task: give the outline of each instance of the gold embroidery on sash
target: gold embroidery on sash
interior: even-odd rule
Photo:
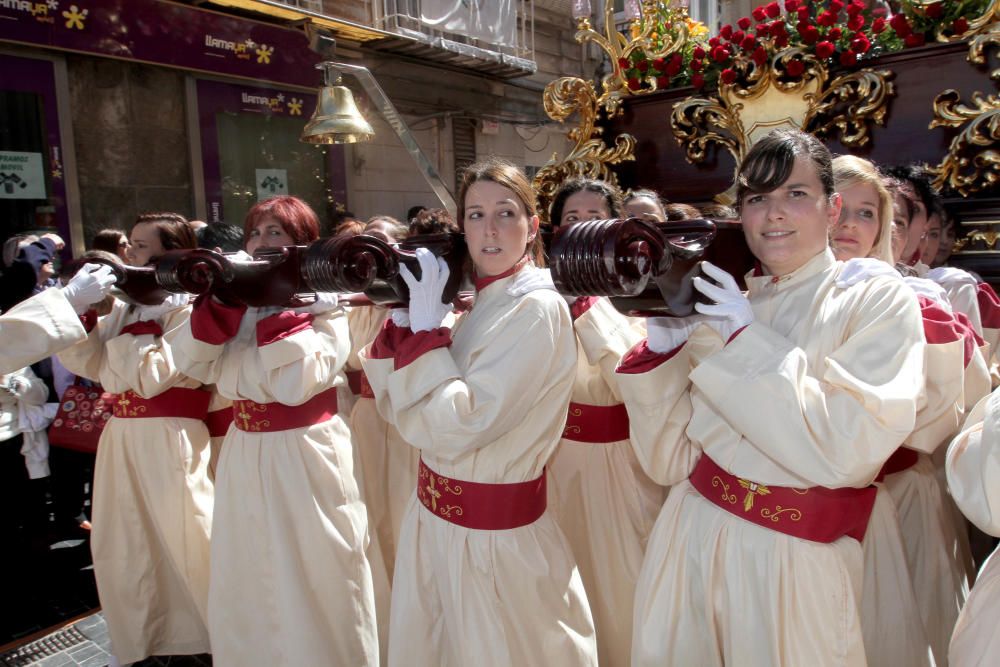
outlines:
[[[771,493],[770,489],[767,486],[758,484],[742,478],[738,478],[739,485],[747,491],[743,503],[744,512],[749,512],[753,507],[755,496],[759,495],[762,497]]]
[[[737,497],[733,494],[729,494],[730,487],[717,475],[713,477],[711,484],[714,488],[718,488],[721,486],[723,490],[722,497],[723,500],[731,504],[735,504],[737,501]]]

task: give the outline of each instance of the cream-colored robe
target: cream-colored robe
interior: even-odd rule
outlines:
[[[576,355],[572,325],[564,299],[551,290],[536,290],[515,298],[505,291],[515,276],[495,281],[477,294],[474,306],[455,326],[452,347],[431,350],[397,371],[393,359],[371,359],[367,349],[360,355],[381,414],[397,427],[404,439],[420,449],[424,461],[435,473],[452,479],[492,484],[525,482],[540,477],[561,436],[572,386]],[[465,665],[595,665],[597,660],[592,617],[570,546],[548,510],[532,524],[509,530],[470,530],[435,515],[419,503],[413,492],[403,521],[393,583],[389,657],[390,666],[459,667]]]
[[[209,653],[206,609],[209,580],[209,547],[213,510],[213,489],[208,472],[210,452],[208,431],[203,421],[184,418],[110,418],[102,433],[95,463],[91,544],[97,587],[114,654],[124,664],[153,655]],[[118,334],[124,325],[143,319],[142,312],[116,300],[110,314],[102,318],[84,341],[58,354],[61,363],[74,374],[99,382],[107,392],[119,393],[129,390],[149,399],[171,388],[198,388],[202,384],[181,371],[178,354],[163,336]],[[186,323],[191,308],[185,306],[158,319],[164,332]]]
[[[211,551],[212,573],[208,611],[214,661],[219,667],[333,665],[378,665],[372,575],[364,551],[368,522],[354,476],[349,430],[338,414],[330,419],[308,427],[274,432],[246,432],[231,426],[223,446],[216,475],[216,518]],[[347,320],[341,308],[315,316],[310,327],[259,348],[256,342],[256,324],[277,309],[250,309],[244,315],[237,335],[222,346],[195,340],[189,323],[170,333],[179,361],[190,375],[214,386],[226,398],[299,405],[335,384],[349,348]]]
[[[981,530],[995,537],[1000,536],[1000,389],[981,401],[973,410],[966,421],[965,428],[950,445],[946,465],[947,477],[952,496],[964,514]],[[949,659],[951,667],[983,667],[996,664],[1000,652],[1000,558],[995,551],[982,567],[968,600],[957,621],[949,650]]]
[[[0,315],[0,375],[12,372],[50,356],[86,338],[86,333],[79,317],[67,300],[61,289],[51,288],[29,298]]]
[[[628,439],[611,443],[589,443],[563,438],[548,467],[548,487],[550,506],[576,557],[595,623],[599,661],[603,665],[628,665],[630,661],[634,592],[648,537],[666,496],[666,489],[649,479],[642,470]],[[644,337],[644,329],[617,311],[608,300],[601,298],[573,322],[578,344],[576,374],[571,401],[588,405],[605,406],[620,404],[621,400],[614,371],[621,356]]]
[[[865,665],[858,606],[862,577],[862,552],[858,541],[845,536],[828,545],[800,539],[742,520],[702,497],[686,479],[703,451],[730,474],[761,484],[796,488],[868,486],[890,454],[912,432],[923,371],[923,340],[919,310],[911,292],[898,280],[881,276],[842,290],[833,284],[841,268],[827,249],[788,276],[747,276],[755,320],[727,345],[707,325],[699,326],[678,353],[654,368],[638,374],[619,373],[619,385],[630,415],[631,435],[641,464],[654,481],[673,486],[651,535],[636,592],[633,665],[765,666],[790,665]]]

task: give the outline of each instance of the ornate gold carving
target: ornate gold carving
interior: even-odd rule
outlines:
[[[973,93],[971,105],[963,104],[959,93],[952,88],[937,95],[933,105],[935,117],[928,127],[932,129],[938,127],[963,128],[952,140],[947,154],[939,165],[931,169],[936,175],[934,185],[939,188],[950,187],[964,196],[993,186],[1000,176],[1000,153],[994,147],[1000,138],[1000,99],[995,95],[985,95],[978,91]]]
[[[992,0],[981,16],[969,21],[967,29],[960,35],[949,34],[951,25],[940,25],[935,32],[935,39],[939,42],[951,42],[964,40],[988,30],[994,29],[994,24],[1000,21],[1000,0]],[[911,0],[916,8],[922,9],[941,0]]]
[[[979,241],[985,244],[987,250],[992,250],[996,248],[997,241],[1000,240],[1000,232],[994,229],[989,229],[985,231],[979,230],[971,232],[963,241],[970,244]]]
[[[575,112],[580,114],[579,126],[569,131],[567,137],[576,144],[562,161],[554,154],[550,162],[537,173],[534,179],[540,217],[547,220],[549,203],[560,184],[567,178],[578,176],[601,179],[614,184],[618,180],[607,166],[634,159],[635,139],[631,135],[623,134],[616,137],[614,147],[607,146],[601,137],[602,130],[596,123],[600,104],[593,86],[590,82],[574,77],[564,77],[550,82],[546,87],[543,98],[544,107],[550,118],[563,122]]]
[[[989,46],[1000,46],[1000,26],[992,26],[990,30],[977,35],[970,40],[967,59],[971,64],[983,66],[987,66],[987,60],[986,51]],[[1000,80],[1000,67],[991,71],[990,78],[995,81]]]
[[[870,123],[884,124],[889,99],[895,94],[891,71],[864,69],[842,75],[827,84],[828,74],[824,65],[813,56],[794,46],[778,52],[766,66],[759,67],[747,60],[737,63],[738,74],[737,83],[720,85],[717,95],[702,98],[691,97],[676,104],[671,117],[671,127],[678,142],[684,147],[689,161],[699,162],[705,159],[707,146],[715,143],[732,154],[738,165],[754,142],[772,130],[781,127],[804,129],[817,134],[839,134],[840,141],[851,148],[868,144]],[[788,71],[791,62],[796,62],[797,76],[789,76]]]

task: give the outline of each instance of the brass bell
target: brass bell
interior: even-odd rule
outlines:
[[[350,89],[341,84],[341,76],[332,63],[321,63],[325,73],[325,85],[321,90],[316,108],[311,118],[304,128],[300,140],[307,143],[318,144],[337,144],[369,141],[374,135],[374,130],[362,115],[358,109]]]

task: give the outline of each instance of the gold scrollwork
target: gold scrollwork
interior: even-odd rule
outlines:
[[[972,243],[978,241],[980,241],[985,244],[987,250],[992,250],[996,249],[996,244],[999,239],[1000,241],[1000,232],[993,229],[987,230],[976,230],[966,236],[966,243]]]
[[[964,196],[993,186],[1000,177],[1000,153],[994,147],[1000,139],[1000,99],[995,95],[985,95],[978,91],[973,93],[971,105],[963,104],[959,93],[953,89],[949,89],[936,96],[933,106],[935,117],[929,128],[944,127],[963,128],[952,140],[947,153],[940,164],[931,169],[935,175],[934,185],[939,188],[950,187]]]
[[[776,523],[779,521],[783,514],[788,513],[788,518],[792,521],[799,521],[802,516],[802,512],[796,508],[784,508],[780,505],[776,505],[773,511],[767,507],[763,507],[760,512],[760,515],[764,518]]]
[[[722,497],[723,501],[728,502],[735,505],[738,499],[735,494],[729,494],[730,486],[717,475],[712,478],[711,483],[713,488],[722,488],[723,492]]]
[[[453,514],[456,516],[461,516],[465,513],[461,506],[453,505],[447,505],[439,508],[438,510],[441,515],[446,518],[451,518]]]
[[[939,42],[949,42],[960,41],[979,34],[985,30],[993,30],[993,24],[1000,21],[1000,0],[992,0],[979,17],[969,21],[966,30],[960,35],[948,34],[951,29],[951,25],[939,25],[935,31],[935,39]],[[912,0],[916,10],[920,10],[941,0]]]
[[[575,112],[580,114],[579,126],[569,131],[567,137],[576,144],[562,161],[558,161],[556,155],[535,175],[534,184],[538,198],[538,211],[540,216],[547,221],[549,205],[556,190],[566,178],[578,176],[600,179],[615,184],[618,180],[608,166],[628,160],[634,160],[635,138],[627,134],[618,135],[612,147],[607,146],[601,137],[602,128],[596,125],[599,109],[599,102],[592,83],[576,77],[564,77],[551,82],[546,86],[543,98],[544,108],[551,119],[563,122]]]
[[[884,125],[889,98],[895,94],[895,86],[891,79],[895,74],[888,70],[872,70],[867,68],[840,76],[833,80],[817,98],[810,100],[810,107],[803,124],[804,128],[816,134],[830,134],[835,130],[839,130],[841,144],[852,148],[865,146],[870,140],[869,123]]]
[[[986,51],[989,46],[1000,46],[1000,26],[992,26],[990,30],[978,34],[970,40],[967,59],[971,64],[983,66],[987,66],[987,56]],[[990,78],[995,81],[1000,80],[1000,67],[991,71]]]

